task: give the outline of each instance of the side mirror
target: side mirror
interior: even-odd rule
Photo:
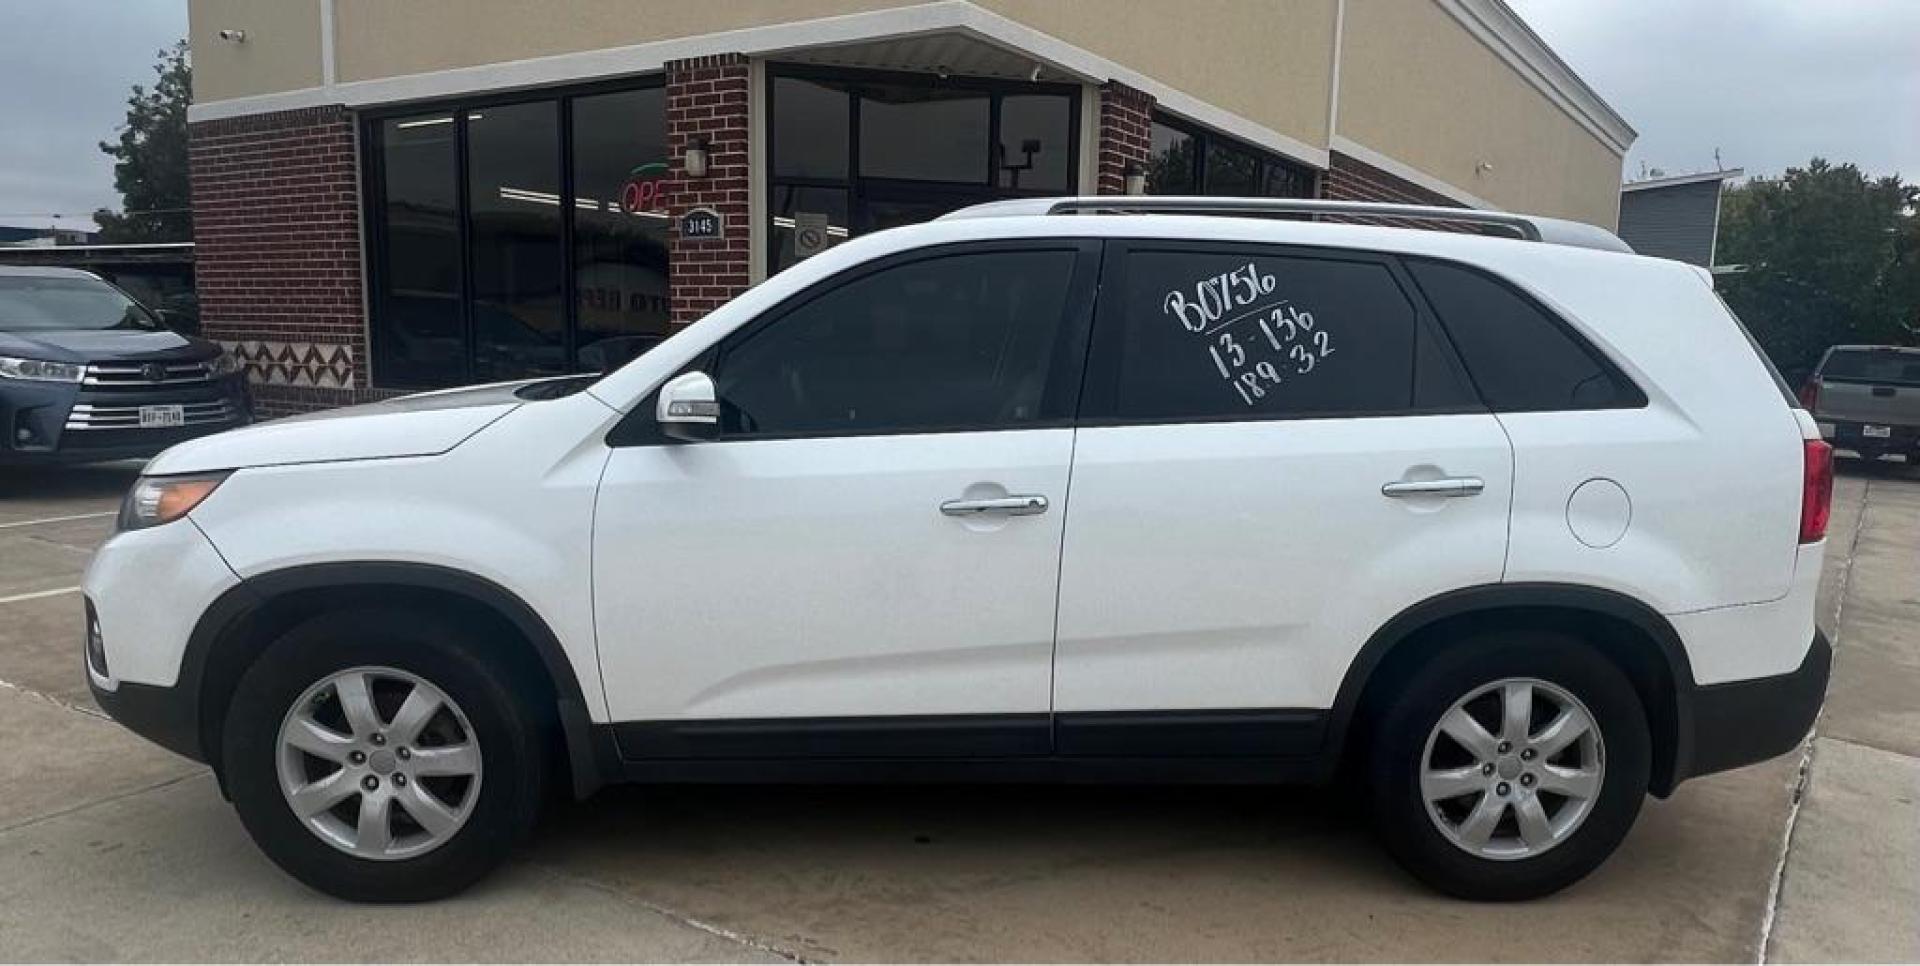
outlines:
[[[658,394],[656,419],[663,434],[671,438],[689,442],[714,440],[719,437],[719,406],[714,385],[710,377],[703,372],[693,371],[676,376],[663,385]]]

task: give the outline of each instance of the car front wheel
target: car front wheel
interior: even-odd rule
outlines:
[[[506,685],[504,674],[480,655],[486,642],[466,639],[456,628],[416,614],[381,611],[316,617],[275,642],[241,679],[224,730],[224,768],[233,801],[249,833],[276,864],[315,889],[343,898],[365,901],[413,901],[442,897],[463,889],[496,866],[534,823],[541,795],[541,746],[522,703]]]

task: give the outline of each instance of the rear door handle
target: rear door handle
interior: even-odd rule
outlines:
[[[990,514],[1013,516],[1034,515],[1044,513],[1048,507],[1048,499],[1041,495],[1012,495],[1006,497],[981,499],[949,500],[940,504],[940,512],[949,516],[963,517]]]
[[[1464,497],[1477,495],[1485,490],[1485,481],[1477,477],[1456,477],[1419,481],[1399,481],[1386,483],[1381,488],[1382,495],[1393,498],[1402,498],[1423,496],[1444,497]]]

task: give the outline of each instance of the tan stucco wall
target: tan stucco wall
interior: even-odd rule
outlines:
[[[616,47],[744,28],[907,6],[923,0],[567,0],[550,4],[515,0],[336,0],[337,71],[343,82]]]
[[[1431,0],[1346,0],[1336,133],[1377,152],[1420,169],[1500,207],[1564,217],[1613,228],[1617,218],[1621,157],[1537,90]],[[1482,160],[1494,166],[1490,172],[1475,174]]]
[[[189,40],[194,70],[194,99],[201,102],[306,88],[322,83],[319,3],[315,0],[189,0]],[[221,29],[244,29],[247,37],[241,44],[222,40],[217,36]]]
[[[975,0],[980,6],[1116,62],[1189,95],[1308,144],[1325,147],[1336,0]]]

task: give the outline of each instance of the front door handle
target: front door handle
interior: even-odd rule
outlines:
[[[1485,490],[1485,481],[1477,477],[1456,477],[1431,480],[1388,482],[1381,487],[1382,495],[1394,498],[1429,496],[1438,497],[1464,497],[1477,495]]]
[[[940,504],[940,512],[949,516],[964,517],[991,514],[1014,516],[1034,515],[1044,513],[1048,507],[1048,500],[1043,495],[1014,495],[996,498],[951,500]]]

